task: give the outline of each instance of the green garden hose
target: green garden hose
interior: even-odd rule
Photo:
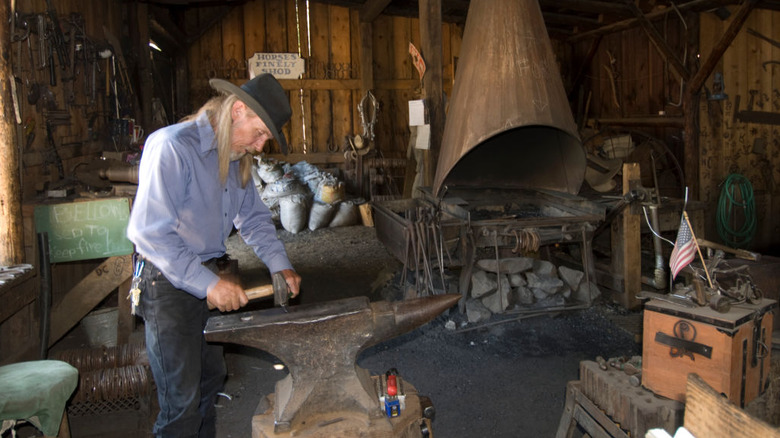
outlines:
[[[718,233],[724,244],[734,248],[745,248],[755,237],[757,222],[752,184],[746,177],[740,174],[730,174],[722,185],[716,219]]]

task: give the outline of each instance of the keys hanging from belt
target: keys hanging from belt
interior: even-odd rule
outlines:
[[[131,314],[134,315],[136,314],[136,310],[140,302],[141,289],[140,291],[141,274],[144,268],[145,260],[138,258],[134,254],[134,271],[130,289],[129,293],[127,298],[131,300]]]

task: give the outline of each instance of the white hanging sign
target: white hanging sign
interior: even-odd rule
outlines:
[[[296,53],[256,53],[247,61],[250,79],[262,73],[269,73],[278,79],[299,79],[305,70],[305,60]]]

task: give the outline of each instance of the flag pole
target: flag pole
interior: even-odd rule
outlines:
[[[713,285],[706,265],[705,261],[703,257],[692,227],[688,216],[686,211],[683,211],[683,215],[686,222],[691,233],[692,239],[695,245],[699,256],[702,262],[702,265],[704,269],[708,282],[710,288],[713,289]]]

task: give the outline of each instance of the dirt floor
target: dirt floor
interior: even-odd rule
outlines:
[[[564,406],[566,383],[579,378],[578,365],[583,360],[640,355],[642,314],[599,302],[587,309],[520,319],[517,314],[495,315],[487,322],[471,325],[456,306],[420,328],[367,349],[359,355],[358,364],[376,376],[393,368],[422,395],[430,397],[435,408],[433,435],[438,438],[503,437],[555,437]],[[280,229],[279,235],[286,245],[291,260],[303,279],[302,294],[292,305],[319,303],[347,297],[366,296],[372,301],[400,299],[403,295],[400,285],[402,266],[377,239],[374,227],[353,226],[323,229],[292,234]],[[251,420],[260,402],[275,391],[275,383],[286,376],[286,369],[278,371],[273,367],[281,362],[266,351],[225,343],[228,377],[223,395],[218,400],[218,438],[248,438],[252,436]],[[245,287],[270,283],[270,278],[264,266],[236,234],[228,240],[228,253],[238,261],[240,277]],[[771,384],[765,395],[748,406],[748,412],[776,426],[780,425],[780,357],[774,351]],[[71,422],[72,436],[146,437],[140,433],[83,435],[84,428],[94,428],[94,422],[82,426],[74,417]],[[67,338],[72,348],[85,347],[83,337],[75,329]],[[245,312],[270,307],[273,303],[268,299],[250,303]],[[102,417],[101,422],[119,425],[128,419]],[[132,422],[121,429],[130,431],[135,427]]]
[[[430,397],[436,410],[433,431],[436,437],[553,437],[563,410],[566,382],[578,379],[578,365],[581,360],[642,354],[636,339],[641,317],[607,306],[598,305],[587,310],[518,320],[516,315],[503,318],[495,315],[483,329],[467,325],[465,316],[455,307],[423,327],[365,350],[359,357],[358,365],[377,375],[393,368],[421,394]],[[357,226],[306,231],[294,235],[285,231],[279,232],[287,247],[290,258],[303,279],[302,295],[296,304],[305,304],[363,295],[374,301],[398,297],[401,265],[376,238],[374,228]],[[260,400],[274,391],[275,383],[286,374],[272,367],[279,360],[266,352],[234,345],[225,345],[229,374],[224,393],[218,404],[218,431],[220,437],[251,437],[251,419]],[[263,266],[237,235],[229,240],[229,255],[238,260],[241,277],[246,287],[270,281]],[[447,321],[455,322],[455,329],[444,328]]]

